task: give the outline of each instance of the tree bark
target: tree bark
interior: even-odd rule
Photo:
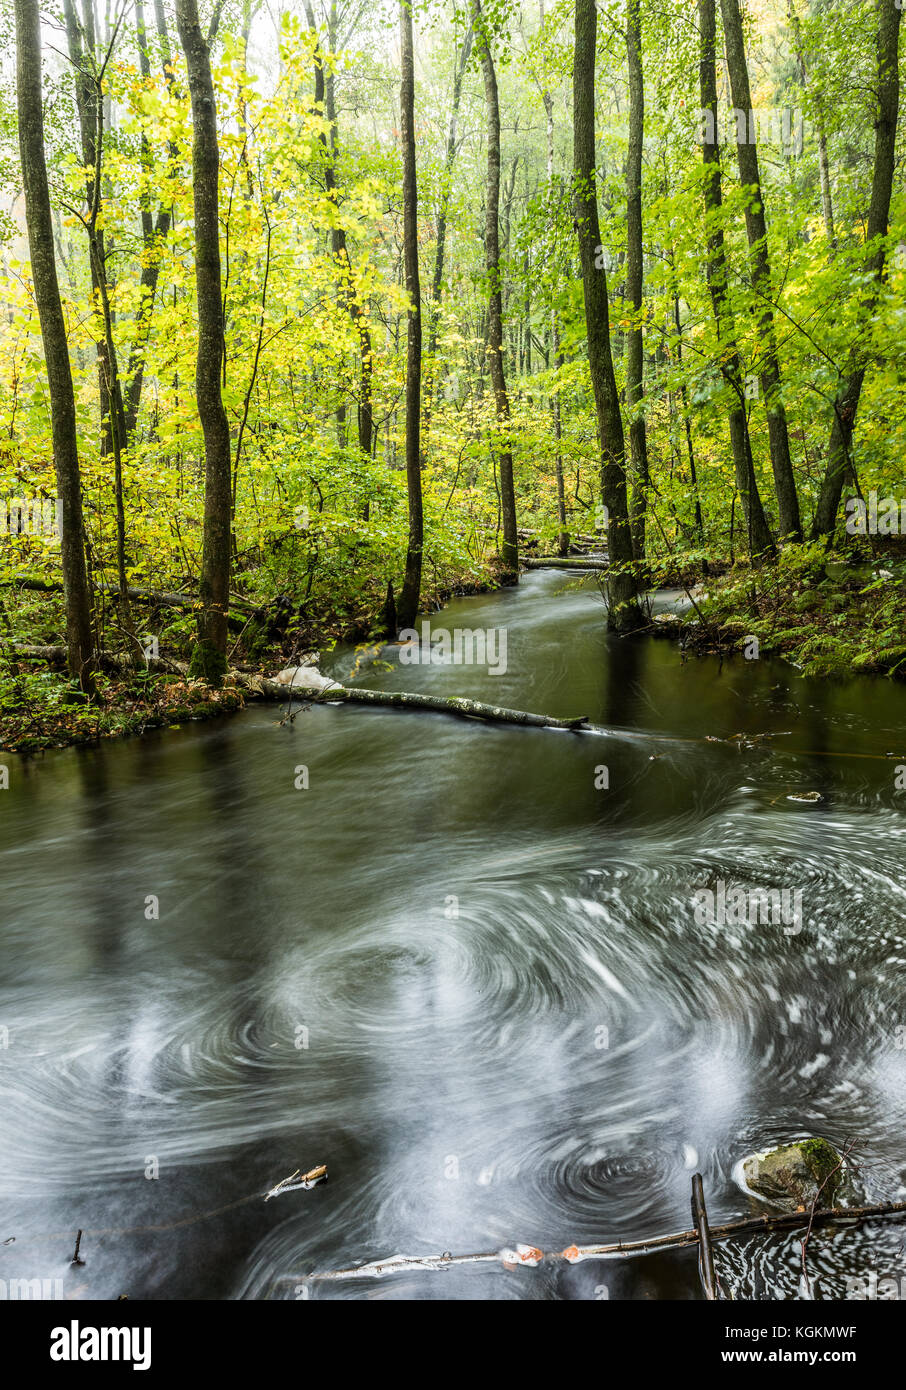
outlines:
[[[413,626],[419,604],[424,543],[420,437],[421,413],[421,357],[422,337],[417,225],[417,194],[414,114],[414,60],[412,14],[409,0],[400,0],[401,46],[401,135],[403,166],[403,217],[405,286],[410,300],[407,323],[406,420],[405,449],[409,518],[409,533],[404,581],[397,605],[397,630]]]
[[[32,276],[44,348],[51,408],[51,424],[57,489],[63,512],[61,546],[66,618],[68,670],[87,694],[94,691],[90,595],[85,557],[84,530],[74,394],[66,331],[55,265],[53,230],[45,156],[39,0],[14,0],[17,49],[17,106],[19,139]]]
[[[765,397],[773,475],[778,506],[780,536],[785,539],[802,540],[802,531],[797,493],[791,458],[786,414],[783,400],[772,305],[773,295],[765,213],[740,5],[740,0],[721,0],[727,59],[733,103],[737,113],[737,152],[740,180],[749,193],[745,214],[753,288],[760,300],[759,328],[762,350],[761,388]]]
[[[125,432],[127,440],[131,440],[137,427],[143,386],[146,351],[149,338],[163,250],[171,227],[172,217],[169,208],[161,206],[153,219],[147,190],[142,199],[141,218],[143,251],[140,281],[140,303],[135,318],[136,330],[126,371]],[[140,67],[143,78],[151,75],[145,16],[142,0],[135,0],[136,20]],[[165,22],[158,4],[157,22],[158,34],[164,52],[164,73],[168,89],[173,83]],[[142,163],[151,171],[152,165],[144,134],[142,138]],[[172,141],[168,147],[171,166],[175,164],[178,152]]]
[[[601,460],[601,488],[608,515],[608,548],[612,566],[607,582],[609,628],[621,632],[634,631],[646,624],[638,604],[636,585],[632,572],[633,553],[628,514],[624,433],[610,343],[607,277],[601,253],[596,184],[594,97],[597,15],[594,0],[577,0],[575,25],[574,110],[575,220],[578,232],[584,294],[589,364],[595,401]]]
[[[196,367],[197,402],[204,438],[206,463],[203,553],[200,593],[202,603],[197,640],[190,666],[191,674],[219,686],[226,668],[230,574],[231,452],[230,431],[222,399],[220,371],[224,356],[224,341],[219,233],[219,158],[216,111],[208,45],[201,30],[196,0],[176,0],[177,25],[187,64],[193,121],[193,197],[195,232],[198,345]]]
[[[816,118],[816,131],[818,151],[819,175],[823,217],[831,256],[836,249],[837,242],[834,221],[833,203],[823,103],[815,96],[813,102]],[[788,12],[796,55],[803,87],[809,87],[809,76],[800,21],[793,0],[788,0]]]
[[[558,375],[557,385],[551,395],[550,401],[555,451],[555,473],[557,493],[557,512],[559,528],[557,548],[560,558],[569,555],[570,539],[567,527],[565,484],[562,450],[562,423],[559,376],[564,364],[555,296],[552,295],[550,318],[551,343],[554,367]],[[545,87],[541,92],[546,117],[548,197],[549,201],[548,215],[551,228],[555,228],[558,212],[560,180],[554,178],[554,108],[552,94]],[[539,0],[540,24],[544,25],[544,0]],[[554,292],[557,286],[557,276],[555,271]],[[554,245],[552,229],[551,255]]]
[[[627,166],[627,234],[626,293],[630,303],[632,323],[626,337],[626,403],[629,414],[630,452],[633,474],[633,483],[630,512],[633,553],[637,563],[644,565],[646,553],[645,538],[645,516],[649,478],[646,423],[641,407],[643,396],[643,331],[640,320],[643,298],[642,164],[644,129],[644,86],[641,39],[640,0],[628,0],[626,29],[629,85],[629,136]]]
[[[755,559],[775,551],[754,472],[746,412],[742,369],[728,303],[726,252],[722,225],[722,182],[719,145],[716,73],[716,0],[699,0],[700,50],[700,87],[704,165],[707,174],[703,184],[708,235],[707,277],[721,352],[721,372],[733,396],[729,414],[729,429],[734,460],[736,489],[741,499],[746,525],[750,557]]]
[[[429,328],[428,357],[433,358],[436,349],[440,306],[442,294],[448,212],[451,193],[453,167],[457,148],[458,119],[461,100],[462,84],[471,53],[473,38],[473,30],[471,22],[465,35],[454,74],[451,111],[448,131],[437,225],[435,259],[432,286],[432,303]]]
[[[499,98],[496,72],[480,0],[471,0],[472,21],[482,67],[487,123],[487,172],[485,214],[485,258],[488,287],[487,353],[496,414],[498,435],[494,450],[498,466],[503,539],[500,555],[506,576],[513,580],[518,578],[518,528],[513,470],[512,442],[509,434],[510,412],[503,358],[504,346],[499,227],[500,181],[501,158]]]
[[[428,344],[426,357],[428,378],[426,394],[424,428],[424,454],[428,456],[431,421],[438,376],[435,357],[439,327],[444,271],[448,213],[452,187],[452,176],[457,147],[457,135],[463,80],[472,50],[473,30],[470,21],[454,71],[452,101],[437,220],[435,256],[428,333]]]
[[[350,317],[359,339],[360,357],[360,388],[357,415],[357,432],[360,451],[367,459],[371,457],[374,436],[372,379],[373,375],[373,359],[370,329],[365,305],[356,300],[355,280],[346,232],[335,217],[331,232],[331,247],[339,295]],[[328,129],[319,136],[325,156],[324,177],[328,199],[339,209],[339,193],[336,169],[337,161],[337,117],[333,73],[325,71],[322,49],[319,41],[315,50],[315,104],[323,109]],[[310,0],[306,0],[305,7],[308,24],[313,34],[317,34],[318,26]],[[331,11],[331,31],[335,26],[335,12]],[[369,508],[366,503],[364,519],[368,520]]]
[[[878,72],[874,170],[866,240],[867,245],[875,247],[866,267],[874,277],[863,304],[864,323],[874,314],[885,277],[885,238],[887,234],[896,155],[896,140],[899,106],[899,80],[898,47],[902,12],[894,0],[878,0],[877,65]],[[831,536],[834,532],[844,479],[851,466],[851,445],[866,367],[854,352],[849,376],[841,382],[834,405],[834,415],[828,448],[826,471],[819,496],[813,527],[813,537]]]
[[[116,526],[116,563],[121,592],[121,620],[127,628],[124,483],[123,458],[127,444],[122,389],[113,332],[113,320],[107,271],[107,251],[102,224],[102,173],[105,106],[101,82],[102,72],[111,54],[117,31],[109,38],[107,53],[100,69],[97,62],[94,0],[82,0],[83,23],[79,22],[72,0],[63,0],[69,54],[75,75],[75,90],[83,159],[86,169],[85,193],[86,215],[80,219],[88,237],[93,310],[100,313],[103,337],[96,343],[101,414],[101,451],[104,456],[113,455]]]
[[[83,164],[86,169],[85,199],[89,209],[94,197],[94,173],[97,161],[97,147],[103,132],[103,109],[100,104],[91,66],[95,60],[95,32],[93,0],[83,0],[83,19],[81,23],[73,0],[64,0],[63,6],[69,56],[72,66]],[[110,377],[106,332],[95,343],[97,363],[101,431],[100,450],[102,457],[109,457],[113,452],[114,419],[111,408]],[[100,302],[97,262],[104,271],[106,264],[103,230],[96,233],[100,251],[98,262],[93,254],[88,257],[93,301]]]

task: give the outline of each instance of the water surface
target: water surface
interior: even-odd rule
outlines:
[[[560,716],[587,715],[606,732],[581,736],[364,707],[307,708],[283,726],[278,706],[253,706],[235,718],[10,764],[12,788],[0,796],[0,1023],[9,1033],[0,1053],[0,1278],[60,1278],[66,1296],[94,1298],[494,1298],[699,1297],[694,1253],[513,1271],[494,1265],[309,1286],[307,1275],[382,1257],[629,1239],[688,1227],[691,1171],[703,1171],[712,1222],[750,1214],[731,1172],[742,1155],[804,1132],[857,1140],[869,1194],[904,1196],[906,1111],[906,793],[895,791],[895,766],[906,761],[906,693],[887,681],[810,682],[783,663],[684,659],[673,642],[608,638],[594,581],[533,571],[515,591],[458,601],[432,620],[437,626],[507,629],[506,674],[465,666],[359,667],[359,684],[465,695]],[[808,1256],[816,1297],[840,1297],[852,1273],[904,1274],[897,1228],[813,1234]],[[797,1297],[799,1239],[760,1238],[720,1246],[718,1275],[736,1297]],[[718,884],[802,891],[803,930],[696,923],[693,894]],[[283,1176],[326,1161],[330,1182],[263,1203],[260,1195]],[[348,649],[325,658],[325,669],[345,680],[357,657]],[[77,1227],[85,1266],[69,1268]]]

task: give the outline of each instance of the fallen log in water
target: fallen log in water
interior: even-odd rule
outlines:
[[[300,676],[298,683],[285,682],[232,669],[225,674],[224,684],[242,690],[248,698],[310,703],[358,703],[381,707],[413,709],[517,726],[560,729],[574,732],[591,731],[587,716],[563,719],[492,705],[462,697],[442,697],[405,692],[350,688],[329,681],[313,668],[299,668],[311,674]],[[185,663],[163,658],[152,658],[147,661],[123,653],[100,653],[99,660],[104,669],[127,672],[142,669],[186,676],[188,668]],[[65,665],[67,649],[60,646],[33,646],[10,644],[16,656],[42,660],[51,664]]]
[[[906,1202],[879,1204],[857,1208],[830,1208],[811,1212],[806,1210],[772,1216],[745,1219],[708,1228],[710,1242],[746,1235],[790,1230],[800,1226],[833,1224],[856,1225],[875,1219],[893,1219],[906,1215]],[[517,1262],[511,1250],[461,1255],[449,1253],[421,1256],[396,1256],[355,1267],[286,1277],[319,1281],[374,1277],[403,1270],[436,1270],[453,1266],[495,1263],[511,1264]],[[563,1260],[571,1264],[590,1259],[632,1257],[666,1249],[694,1246],[699,1242],[699,1230],[692,1229],[662,1236],[633,1241],[590,1246],[568,1246],[563,1250],[543,1253],[530,1246],[518,1247],[541,1257],[517,1261],[532,1267],[539,1263]]]
[[[413,709],[524,727],[548,727],[576,732],[587,730],[588,716],[564,719],[492,705],[462,697],[443,697],[396,691],[381,691],[359,688],[350,688],[326,682],[323,688],[308,688],[301,682],[297,685],[231,671],[226,680],[247,691],[251,697],[282,700],[289,700],[295,697],[306,703],[357,703],[381,707]]]
[[[521,561],[524,568],[530,569],[551,568],[596,571],[609,569],[609,561],[600,559],[594,559],[583,557],[570,558],[552,557],[538,557],[536,558],[526,558]]]

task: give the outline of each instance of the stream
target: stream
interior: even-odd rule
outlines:
[[[587,715],[602,732],[521,729],[420,713],[347,706],[305,708],[282,727],[280,706],[253,705],[237,716],[9,764],[11,788],[0,796],[0,1280],[46,1278],[63,1298],[699,1299],[695,1250],[524,1270],[497,1263],[322,1283],[307,1276],[385,1257],[627,1240],[688,1228],[691,1173],[702,1171],[712,1225],[757,1211],[733,1175],[742,1156],[805,1133],[856,1143],[865,1192],[875,1201],[906,1196],[906,791],[895,790],[895,767],[906,762],[906,690],[886,680],[808,681],[784,662],[684,658],[674,642],[608,636],[594,578],[533,570],[515,590],[457,600],[431,618],[431,627],[506,630],[506,671],[459,663],[384,666],[345,648],[324,656],[325,673],[366,686],[459,695],[563,717]],[[808,1252],[814,1298],[844,1298],[847,1278],[872,1271],[906,1281],[901,1230],[880,1225],[813,1232]],[[727,1241],[717,1247],[717,1276],[735,1298],[798,1298],[801,1249],[797,1234]],[[798,922],[700,922],[695,893],[736,888],[800,893]],[[261,1200],[280,1179],[326,1162],[327,1183]],[[70,1266],[78,1228],[84,1265]]]

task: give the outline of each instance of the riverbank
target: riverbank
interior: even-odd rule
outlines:
[[[888,675],[897,679],[906,678],[906,554],[891,546],[881,555],[860,548],[830,555],[822,544],[785,548],[776,564],[757,569],[737,568],[690,589],[691,604],[678,631],[686,649],[697,654],[741,651],[751,659],[764,655],[780,656],[792,663],[803,675],[818,678],[843,678],[860,674]]]
[[[881,558],[860,548],[829,556],[822,545],[784,549],[777,563],[757,570],[742,565],[720,571],[715,562],[707,580],[694,583],[694,571],[675,562],[656,577],[660,584],[683,585],[688,596],[682,613],[672,620],[662,617],[647,630],[649,635],[678,637],[685,652],[696,655],[781,656],[809,677],[838,678],[867,673],[906,678],[906,555],[889,549]],[[192,612],[156,617],[153,605],[143,610],[146,622],[164,633],[158,652],[173,669],[108,670],[100,675],[98,702],[86,705],[62,670],[34,656],[18,655],[9,640],[0,674],[0,751],[23,754],[129,736],[156,727],[176,727],[230,713],[244,706],[246,693],[232,685],[213,691],[174,668],[188,659],[193,627]],[[251,601],[243,600],[249,612],[236,636],[230,663],[249,676],[272,675],[289,664],[312,659],[311,648],[328,650],[341,641],[361,645],[381,640],[384,617],[324,613],[316,623],[269,622],[267,605],[253,611]],[[58,595],[27,593],[12,633],[22,641],[26,628],[49,642],[57,640],[62,615]],[[430,593],[435,613],[454,598],[492,593],[501,581],[490,565],[479,577],[467,575]]]

